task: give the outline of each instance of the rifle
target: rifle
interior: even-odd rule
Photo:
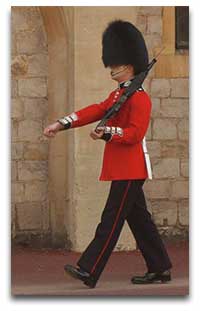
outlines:
[[[97,125],[95,129],[95,130],[98,134],[98,127],[102,127],[106,125],[107,121],[117,113],[118,113],[121,108],[122,105],[126,102],[128,98],[134,94],[141,86],[149,72],[153,66],[157,61],[156,57],[157,58],[163,50],[164,48],[157,54],[157,55],[148,65],[146,70],[142,72],[135,76],[135,77],[131,83],[125,90],[121,97],[119,99],[113,106],[108,109],[106,113],[102,119]]]

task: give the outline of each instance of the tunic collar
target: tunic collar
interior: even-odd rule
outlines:
[[[119,83],[118,88],[120,89],[125,87],[125,88],[129,86],[134,79],[134,76],[132,79],[124,81]]]

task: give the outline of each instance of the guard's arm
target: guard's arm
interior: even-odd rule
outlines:
[[[83,126],[97,121],[102,119],[105,114],[107,109],[108,109],[108,105],[112,96],[112,92],[107,99],[102,102],[98,104],[93,104],[86,107],[82,109],[72,113],[57,120],[60,123],[64,126],[63,130],[64,129],[74,128]]]

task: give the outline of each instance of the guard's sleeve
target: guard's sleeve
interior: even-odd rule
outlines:
[[[108,97],[107,99],[99,103],[92,104],[83,108],[64,117],[62,118],[64,119],[68,122],[70,122],[70,128],[74,128],[83,126],[97,121],[102,119],[102,118],[105,114],[107,110],[113,94],[113,91]]]
[[[131,144],[135,144],[142,141],[148,128],[149,123],[150,119],[151,109],[151,102],[149,96],[144,92],[136,92],[130,99],[130,107],[131,105],[130,112],[130,116],[129,123],[127,127],[123,128],[116,127],[116,128],[111,127],[111,137],[109,141],[106,143],[116,143]]]

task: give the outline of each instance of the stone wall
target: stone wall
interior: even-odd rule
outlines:
[[[37,7],[13,7],[11,15],[12,29],[12,61],[11,65],[12,75],[12,101],[11,105],[12,141],[11,157],[12,159],[12,234],[14,239],[19,240],[26,235],[28,240],[31,234],[38,235],[48,235],[49,229],[49,212],[47,200],[48,174],[48,141],[45,140],[42,134],[46,120],[48,108],[47,101],[47,80],[48,56],[47,41],[40,12]]]

